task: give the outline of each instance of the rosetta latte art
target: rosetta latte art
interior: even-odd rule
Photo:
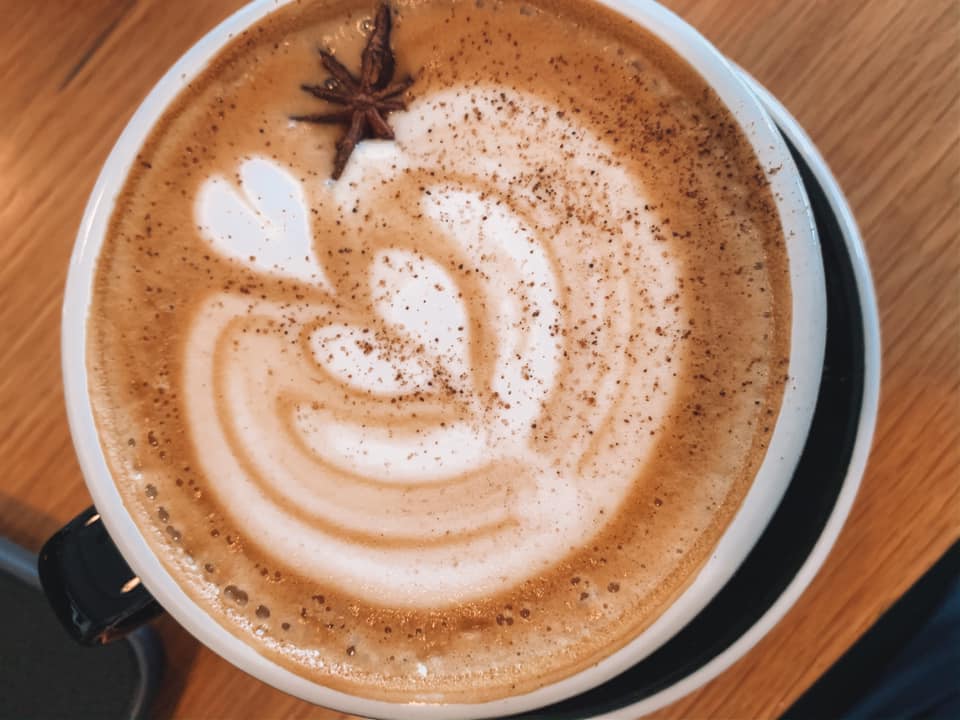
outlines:
[[[669,364],[663,330],[684,321],[676,306],[677,271],[663,245],[650,237],[643,184],[612,161],[612,148],[534,96],[511,93],[512,106],[525,120],[514,125],[483,109],[505,89],[452,90],[420,99],[396,118],[396,143],[366,143],[357,150],[340,181],[298,180],[295,170],[259,156],[243,161],[235,179],[210,177],[196,200],[197,223],[213,248],[260,276],[304,288],[301,303],[256,292],[226,290],[210,296],[194,318],[183,358],[188,427],[210,486],[227,513],[263,548],[310,576],[336,582],[372,602],[388,598],[394,606],[435,607],[490,595],[541,572],[603,528],[629,490],[653,443],[650,431],[663,423],[674,388],[669,372],[645,372]],[[473,120],[456,147],[431,144],[430,127],[468,114]],[[643,429],[623,423],[623,407],[644,420]]]

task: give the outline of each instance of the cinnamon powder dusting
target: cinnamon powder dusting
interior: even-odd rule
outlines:
[[[783,233],[765,174],[737,122],[695,72],[654,37],[588,0],[410,0],[386,6],[336,0],[290,4],[236,37],[174,102],[145,143],[117,202],[95,275],[88,350],[91,396],[104,449],[124,501],[157,554],[186,592],[234,635],[301,676],[342,691],[389,701],[480,702],[530,691],[587,668],[637,636],[693,581],[750,488],[779,412],[789,357],[790,295]],[[313,84],[319,61],[331,81]]]

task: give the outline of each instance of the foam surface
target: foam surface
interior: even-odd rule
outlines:
[[[678,290],[672,261],[652,254],[649,233],[633,233],[627,210],[650,203],[639,182],[612,163],[611,149],[534,96],[511,94],[524,126],[502,125],[492,113],[470,125],[475,132],[452,157],[436,150],[455,140],[456,120],[491,102],[509,87],[452,88],[417,100],[397,122],[397,142],[360,148],[339,184],[317,183],[331,217],[345,216],[347,233],[361,236],[365,222],[348,212],[374,189],[383,205],[412,172],[445,178],[419,188],[419,203],[389,208],[389,222],[410,236],[406,242],[434,246],[435,256],[392,247],[392,231],[365,246],[372,259],[365,278],[370,304],[355,304],[332,293],[328,304],[252,303],[240,292],[212,295],[195,320],[185,347],[185,404],[190,432],[202,449],[200,464],[225,509],[246,532],[312,578],[328,578],[374,602],[389,596],[398,605],[435,609],[501,592],[536,574],[600,530],[632,487],[631,473],[596,471],[594,445],[613,439],[603,420],[612,407],[625,400],[655,430],[661,427],[675,378],[659,382],[621,353],[608,353],[602,364],[587,356],[576,363],[577,382],[562,382],[562,360],[577,328],[587,327],[597,348],[645,347],[650,365],[662,365],[667,351],[654,329],[685,320],[664,301]],[[261,157],[240,164],[240,191],[218,176],[203,183],[196,209],[204,235],[221,254],[293,279],[316,278],[325,290],[327,273],[312,250],[304,191],[288,171]],[[590,192],[558,202],[538,203],[529,186],[510,190],[508,182],[532,164]],[[615,270],[610,260],[628,254],[623,237],[638,243],[632,266],[641,269],[649,307],[638,307],[630,275]],[[596,253],[598,227],[577,219],[595,205],[606,208],[607,233],[618,239]],[[640,439],[617,455],[624,467],[638,467],[652,444]],[[536,137],[576,137],[572,153],[562,159]],[[579,409],[555,416],[550,437],[536,431],[547,406]],[[465,262],[478,277],[475,288],[459,290]],[[517,142],[533,146],[523,155],[501,155],[497,149]],[[348,408],[331,406],[330,398],[345,392],[355,398]],[[424,400],[431,408],[423,420],[413,417]],[[553,231],[537,233],[519,217],[525,209],[530,224]],[[497,166],[498,183],[483,168]],[[590,386],[590,402],[580,396]]]
[[[735,511],[761,458],[782,395],[790,314],[782,232],[761,169],[731,118],[689,67],[638,29],[587,3],[456,3],[421,1],[399,5],[395,25],[398,72],[415,75],[407,110],[390,115],[397,140],[361,142],[338,182],[328,180],[338,128],[291,123],[288,116],[315,109],[298,84],[317,80],[316,45],[333,47],[348,66],[359,56],[367,7],[349,2],[311,3],[281,11],[237,39],[158,124],[121,196],[98,267],[90,322],[89,375],[98,425],[117,484],[152,545],[186,590],[230,630],[291,669],[332,687],[379,699],[481,701],[534,688],[573,673],[620,647],[648,625],[691,579]]]

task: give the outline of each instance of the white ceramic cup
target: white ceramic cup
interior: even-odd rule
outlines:
[[[86,338],[93,274],[115,201],[139,149],[163,111],[233,36],[290,0],[257,0],[228,18],[190,49],[160,80],[131,119],[106,161],[86,208],[70,264],[64,303],[62,329],[62,361],[69,423],[82,470],[98,512],[116,546],[157,602],[195,637],[234,665],[276,688],[313,703],[363,716],[419,720],[493,717],[518,713],[580,694],[631,667],[670,639],[714,597],[743,561],[763,531],[786,490],[800,456],[810,426],[822,368],[825,338],[826,304],[823,271],[814,222],[796,167],[774,124],[737,73],[710,43],[674,14],[651,0],[599,0],[656,35],[695,68],[721,97],[747,135],[764,169],[778,168],[768,176],[786,237],[792,295],[792,323],[789,379],[767,454],[748,494],[716,548],[693,582],[646,631],[592,667],[532,692],[485,703],[442,705],[375,701],[329,689],[279,666],[225,629],[185,594],[153,553],[125,507],[109,471],[97,435],[87,387]]]

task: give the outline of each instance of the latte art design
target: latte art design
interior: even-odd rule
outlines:
[[[334,582],[368,601],[431,609],[495,594],[547,569],[572,547],[584,544],[613,516],[647,457],[674,395],[670,330],[684,323],[674,260],[649,229],[655,219],[641,181],[614,163],[612,147],[536,96],[493,85],[484,89],[453,88],[420,99],[394,118],[396,143],[367,142],[358,147],[339,182],[297,178],[293,169],[261,156],[242,161],[235,177],[213,176],[200,186],[195,218],[212,250],[246,267],[252,282],[218,292],[203,303],[192,322],[182,359],[187,425],[210,488],[229,517],[263,548],[309,576]],[[461,124],[452,146],[431,141],[430,130],[455,121]],[[298,291],[296,302],[261,290],[279,282]],[[504,122],[503,107],[519,122]]]
[[[352,696],[401,703],[480,703],[530,693],[591,668],[645,634],[699,576],[753,485],[779,414],[790,360],[791,292],[784,233],[765,171],[736,119],[692,67],[644,28],[589,0],[407,0],[371,16],[371,3],[287,2],[234,35],[156,119],[115,199],[92,281],[85,370],[101,447],[126,509],[167,572],[202,611],[249,648],[308,681]],[[371,52],[408,92],[379,99],[395,139],[367,112],[372,96],[355,79],[375,71]]]

